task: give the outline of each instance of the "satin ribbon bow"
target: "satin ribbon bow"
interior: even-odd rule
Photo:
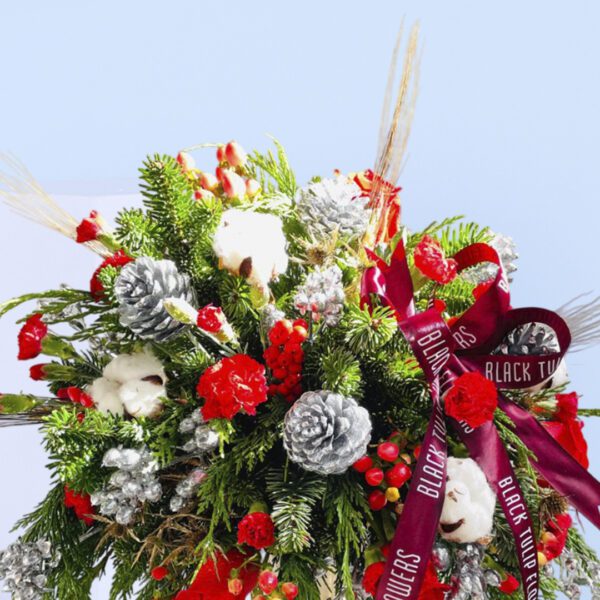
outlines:
[[[447,423],[454,428],[496,493],[514,537],[525,598],[531,600],[538,599],[539,574],[535,534],[529,511],[506,450],[492,420],[475,429],[444,415],[442,395],[462,373],[478,371],[494,382],[499,389],[522,389],[538,385],[551,377],[566,353],[571,341],[569,329],[563,319],[554,312],[539,308],[511,309],[508,283],[496,250],[486,244],[473,244],[455,255],[459,272],[486,261],[498,266],[497,275],[489,287],[461,317],[450,326],[433,307],[421,313],[415,313],[414,292],[404,246],[400,241],[388,264],[368,249],[368,254],[376,265],[365,270],[361,285],[361,302],[370,306],[374,294],[384,304],[394,310],[399,326],[424,373],[432,398],[432,413],[396,532],[391,544],[385,570],[378,587],[376,600],[414,600],[418,598],[436,536],[444,500],[447,454]],[[515,432],[533,454],[532,463],[543,478],[600,529],[600,484],[549,435],[536,418],[500,393],[498,406],[513,420]],[[557,337],[560,351],[540,356],[511,356],[492,354],[507,333],[520,325],[535,322],[552,327]]]

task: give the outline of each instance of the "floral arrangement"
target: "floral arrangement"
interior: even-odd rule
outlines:
[[[111,561],[115,568],[110,598],[217,600],[252,597],[256,600],[506,598],[554,598],[561,590],[574,599],[587,584],[599,598],[600,562],[575,525],[569,510],[576,509],[600,526],[600,484],[591,478],[581,418],[597,412],[578,409],[578,395],[569,389],[565,353],[597,340],[599,303],[571,304],[557,311],[511,308],[509,290],[517,256],[512,240],[483,226],[452,217],[415,232],[402,225],[398,176],[414,103],[416,32],[411,33],[397,99],[390,101],[395,79],[390,78],[379,151],[374,169],[313,179],[300,187],[279,142],[274,153],[247,152],[236,142],[201,146],[216,151],[216,164],[197,149],[148,157],[140,171],[144,207],[121,210],[112,229],[95,210],[80,221],[63,212],[17,162],[3,179],[5,199],[24,214],[48,225],[100,256],[87,290],[65,287],[22,296],[0,305],[2,315],[26,302],[36,301],[18,335],[18,360],[31,361],[31,379],[48,383],[48,396],[6,392],[0,396],[0,426],[35,424],[42,428],[55,484],[44,500],[17,524],[23,535],[0,554],[0,576],[14,599],[83,599]]]

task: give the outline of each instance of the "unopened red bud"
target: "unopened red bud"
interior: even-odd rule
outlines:
[[[225,195],[229,198],[236,198],[240,199],[244,197],[246,192],[246,187],[244,179],[233,171],[228,169],[222,169],[222,184]]]
[[[201,189],[194,192],[194,196],[196,200],[207,200],[213,198],[214,198],[214,194],[210,191],[205,189]]]
[[[260,186],[259,182],[254,179],[248,179],[246,182],[246,192],[249,197],[254,197],[260,190]]]
[[[216,176],[211,173],[206,172],[202,172],[199,177],[199,182],[201,187],[206,190],[212,191],[218,186],[219,182]]]
[[[185,152],[179,152],[176,158],[177,162],[179,163],[181,167],[183,172],[186,173],[194,169],[195,167],[195,162],[192,156]]]
[[[241,595],[243,591],[243,584],[242,580],[238,578],[228,580],[228,590],[232,595],[237,596]]]
[[[225,145],[219,145],[217,148],[216,155],[218,162],[221,163],[225,161],[226,160],[225,149]]]
[[[230,141],[225,147],[225,155],[226,159],[232,167],[237,167],[242,166],[246,163],[247,159],[247,155],[245,151],[240,144],[235,141]]]

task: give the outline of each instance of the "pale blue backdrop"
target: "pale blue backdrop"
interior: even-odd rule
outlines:
[[[424,45],[420,95],[408,159],[402,178],[405,222],[416,228],[445,215],[463,214],[514,236],[521,254],[514,286],[514,304],[556,307],[580,292],[600,289],[598,258],[600,123],[599,111],[600,5],[594,2],[407,2],[309,1],[297,2],[118,1],[88,2],[0,1],[0,149],[15,152],[53,191],[83,195],[133,191],[136,170],[147,151],[173,152],[198,142],[237,139],[246,147],[267,146],[266,132],[276,135],[285,145],[301,180],[333,169],[354,170],[372,165],[380,107],[389,57],[401,17],[421,20]],[[4,297],[65,283],[85,287],[96,257],[0,208],[0,295]],[[48,482],[39,436],[34,429],[0,430],[1,482],[0,547],[9,542],[10,525],[44,496]],[[0,322],[0,390],[40,390],[27,379],[27,365],[16,362],[16,329],[10,317]],[[598,348],[569,358],[574,387],[583,394],[584,406],[599,406]],[[79,218],[94,207],[111,217],[120,203],[119,198],[66,198],[67,207]],[[586,423],[594,472],[600,476],[600,422]],[[600,535],[587,526],[588,539],[600,550]],[[106,584],[99,584],[94,599],[107,599]]]

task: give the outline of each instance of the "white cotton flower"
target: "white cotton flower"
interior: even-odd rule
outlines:
[[[566,385],[570,382],[566,360],[562,359],[551,377],[536,385],[526,389],[525,391],[532,393],[536,393],[544,389],[552,389],[561,387]]]
[[[148,351],[118,355],[104,368],[102,377],[95,380],[87,390],[99,411],[120,415],[125,412],[135,417],[152,417],[157,415],[162,407],[161,398],[166,396],[166,374],[160,361]]]
[[[213,249],[219,260],[221,268],[225,268],[231,272],[245,277],[255,286],[262,289],[266,288],[271,280],[286,271],[288,264],[288,257],[286,251],[286,243],[281,220],[274,215],[236,209],[229,209],[223,213],[220,224],[213,239]]]
[[[86,389],[87,393],[91,396],[97,409],[101,412],[105,413],[109,413],[120,416],[124,414],[124,407],[119,395],[119,384],[103,377],[99,377]]]
[[[461,459],[450,457],[448,461],[445,497],[440,523],[440,532],[443,538],[449,541],[459,543],[473,543],[489,535],[492,531],[496,497],[493,491],[487,482],[485,475],[476,462],[471,459]]]

